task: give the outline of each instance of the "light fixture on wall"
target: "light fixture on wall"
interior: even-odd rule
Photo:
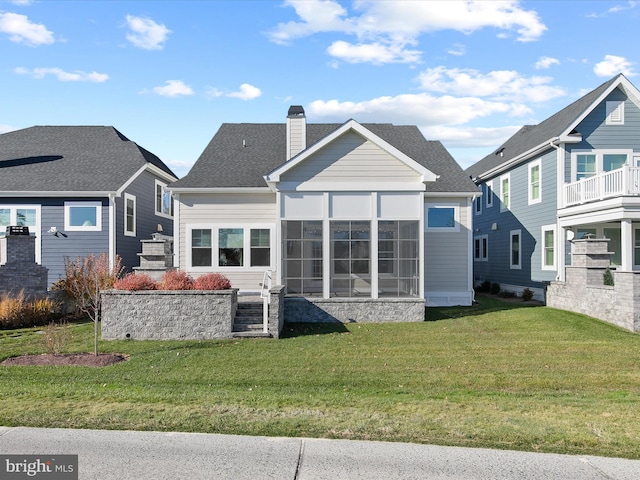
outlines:
[[[498,224],[494,222],[491,226],[491,230],[494,231],[498,230]]]
[[[50,233],[55,236],[58,237],[62,236],[63,237],[67,237],[67,235],[63,232],[57,230],[57,227],[53,226],[48,230],[48,233]]]

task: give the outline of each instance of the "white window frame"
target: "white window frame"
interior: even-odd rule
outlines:
[[[98,201],[70,201],[68,202],[64,202],[64,227],[65,231],[102,231],[102,202]],[[71,209],[75,207],[91,207],[95,208],[96,220],[96,225],[87,226],[81,225],[70,225]]]
[[[636,263],[635,261],[636,255],[636,251],[640,250],[640,227],[634,226],[637,224],[634,224],[633,229],[633,254],[632,258],[634,270],[636,270],[640,267],[640,263]]]
[[[558,252],[557,245],[557,229],[555,224],[550,225],[546,225],[541,227],[541,238],[540,242],[541,248],[541,270],[557,270],[557,256]],[[552,247],[553,251],[553,261],[552,265],[548,265],[545,263],[547,246],[545,242],[546,236],[545,234],[551,231],[553,234],[553,243]]]
[[[512,204],[511,189],[510,173],[501,176],[499,180],[499,195],[501,203],[500,206],[500,210],[501,212],[510,210]],[[505,206],[504,195],[503,184],[506,179],[507,183],[507,194],[508,202]]]
[[[626,165],[630,165],[633,160],[634,162],[634,154],[632,149],[594,149],[592,150],[573,150],[571,153],[571,179],[575,182],[577,178],[577,159],[578,155],[595,155],[596,159],[596,166],[594,176],[604,173],[604,164],[603,157],[608,154],[619,155],[624,154],[627,158]]]
[[[488,261],[488,235],[487,234],[474,237],[474,261],[479,261],[484,262]],[[478,252],[476,252],[476,242],[478,242]]]
[[[132,195],[128,193],[124,193],[123,216],[123,231],[125,236],[135,237],[137,228],[137,203],[136,196]],[[128,216],[127,204],[130,199],[133,203],[133,230],[129,231],[127,228],[127,214]]]
[[[477,196],[474,202],[474,214],[477,215],[481,215],[482,213],[483,199],[481,195]]]
[[[622,100],[616,100],[614,101],[606,101],[606,116],[605,125],[624,125],[625,118],[625,102]]]
[[[519,270],[522,269],[522,231],[519,229],[515,230],[511,230],[509,237],[509,250],[508,248],[509,256],[509,261],[510,269],[515,269]],[[518,262],[516,265],[513,261],[513,248],[512,250],[513,242],[513,237],[517,235],[518,237]]]
[[[493,180],[492,180],[485,183],[485,193],[486,197],[485,206],[487,208],[489,208],[493,206]]]
[[[432,232],[460,232],[460,204],[456,203],[440,203],[438,204],[425,204],[425,218],[424,223],[425,227],[425,231]],[[429,210],[434,209],[446,209],[454,209],[454,227],[429,227]]]
[[[6,209],[11,210],[9,214],[10,218],[9,225],[17,225],[17,211],[23,209],[35,210],[35,226],[29,226],[29,234],[36,237],[35,254],[35,260],[39,265],[41,262],[41,204],[0,204],[0,209]],[[6,226],[0,226],[0,238],[6,235]],[[2,263],[6,262],[6,252],[0,252],[0,262]]]
[[[539,159],[528,164],[528,204],[530,205],[540,203],[542,200],[542,167],[541,160]],[[533,198],[533,184],[532,173],[534,168],[538,168],[538,198]]]
[[[173,218],[172,214],[174,209],[173,200],[169,191],[167,191],[167,184],[156,179],[154,186],[154,197],[153,195],[154,203],[154,207],[155,215],[160,216],[166,218]],[[165,213],[162,209],[158,210],[158,197],[157,199],[158,191],[158,187],[161,187],[162,195],[164,198],[164,195],[169,195],[170,201],[169,214]],[[162,200],[161,202],[163,205],[164,203]]]
[[[208,272],[215,271],[231,273],[234,272],[252,272],[270,270],[275,270],[275,264],[276,245],[275,238],[275,225],[271,224],[228,224],[190,224],[186,225],[186,250],[185,254],[186,266],[187,271],[192,272]],[[243,229],[243,266],[220,266],[218,253],[219,249],[219,231],[222,229]],[[192,231],[201,229],[211,230],[211,247],[212,253],[211,258],[212,262],[212,266],[192,266]],[[262,229],[269,230],[270,234],[269,238],[270,242],[269,249],[270,260],[268,266],[251,266],[251,230]]]

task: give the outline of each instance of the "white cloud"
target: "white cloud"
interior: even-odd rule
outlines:
[[[19,67],[14,70],[14,72],[19,74],[32,76],[34,78],[41,79],[48,75],[54,75],[59,81],[68,82],[88,82],[101,83],[107,81],[110,75],[93,72],[88,73],[81,71],[67,72],[59,68],[34,68],[32,71],[25,68]]]
[[[0,33],[8,34],[11,41],[17,43],[23,43],[32,46],[54,43],[53,33],[47,29],[44,25],[30,22],[27,16],[8,12],[4,13],[0,12]]]
[[[260,89],[250,84],[245,83],[240,86],[240,90],[236,92],[232,92],[225,95],[228,97],[237,98],[243,100],[251,100],[259,97],[263,94]]]
[[[347,31],[353,29],[343,17],[347,16],[347,12],[337,1],[329,0],[286,0],[283,4],[294,8],[301,22],[290,22],[277,24],[277,27],[268,34],[272,42],[280,44],[289,44],[291,40],[321,32],[338,31]]]
[[[357,36],[358,42],[353,44],[343,41],[335,41],[328,50],[330,54],[349,62],[360,62],[369,61],[377,63],[418,61],[420,52],[415,50],[405,50],[405,45],[415,45],[419,36],[424,33],[446,30],[452,30],[469,34],[484,28],[496,28],[500,37],[516,35],[518,41],[525,42],[537,40],[547,28],[539,19],[537,12],[523,9],[517,0],[487,1],[434,0],[421,2],[405,0],[388,1],[382,0],[362,0],[353,3],[356,14],[350,16],[348,11],[335,0],[286,0],[285,5],[294,8],[300,20],[278,24],[268,35],[272,42],[286,45],[295,39],[323,32],[335,32]]]
[[[437,97],[424,93],[419,94],[404,94],[396,96],[386,96],[360,102],[341,102],[337,100],[317,100],[310,103],[306,109],[309,116],[330,121],[342,121],[346,118],[354,118],[360,122],[385,120],[396,124],[439,125],[458,125],[467,123],[475,119],[498,113],[503,114],[510,114],[514,107],[507,103],[490,101],[472,97],[461,97],[445,96]]]
[[[427,139],[438,139],[444,144],[459,148],[494,147],[501,144],[515,133],[523,127],[521,125],[515,126],[508,126],[492,128],[478,127],[452,127],[444,125],[435,125],[421,128],[421,129]]]
[[[457,43],[453,45],[446,51],[451,55],[458,56],[462,56],[466,54],[466,45]]]
[[[624,57],[612,55],[606,55],[605,58],[594,66],[594,73],[600,77],[612,77],[620,73],[630,77],[637,75],[633,70],[632,63]]]
[[[16,130],[18,129],[10,125],[0,124],[0,134],[5,133]]]
[[[560,65],[560,61],[558,59],[551,57],[543,56],[537,61],[535,65],[535,69],[539,70],[542,69],[549,69],[551,66],[556,65]]]
[[[164,47],[163,43],[166,41],[168,36],[171,32],[165,25],[159,24],[148,18],[139,17],[127,14],[126,19],[127,25],[130,30],[125,37],[135,46],[147,50],[159,50]]]
[[[611,13],[618,13],[618,12],[627,10],[632,9],[638,6],[639,2],[637,1],[629,0],[626,5],[617,5],[613,7],[609,8],[608,12]]]
[[[180,80],[167,80],[165,86],[157,86],[152,89],[153,93],[162,96],[173,97],[185,95],[193,95],[194,93],[193,89]]]
[[[405,49],[403,44],[393,43],[385,45],[379,42],[354,45],[344,41],[335,41],[326,51],[332,56],[350,63],[362,63],[367,62],[375,64],[394,63],[414,63],[419,61],[421,52],[416,50],[409,50]]]
[[[428,91],[458,95],[471,95],[479,97],[489,97],[495,100],[504,101],[529,102],[542,102],[566,95],[565,89],[549,85],[552,79],[548,77],[533,76],[528,78],[515,71],[509,70],[488,72],[488,74],[483,74],[473,69],[460,69],[456,68],[450,69],[442,66],[428,69],[421,73],[418,78],[422,88]]]

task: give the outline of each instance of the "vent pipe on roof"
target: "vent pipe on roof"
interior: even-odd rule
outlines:
[[[294,105],[289,108],[286,123],[286,160],[290,159],[299,153],[306,149],[306,119],[303,107],[298,105]]]

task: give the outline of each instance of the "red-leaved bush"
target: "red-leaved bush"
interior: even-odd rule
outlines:
[[[140,273],[130,273],[115,281],[113,288],[117,290],[137,291],[142,290],[157,290],[157,283],[149,275]]]
[[[178,270],[168,270],[163,276],[158,285],[158,289],[163,290],[192,290],[194,287],[194,279],[185,272]]]
[[[195,279],[194,289],[199,290],[223,290],[231,288],[231,283],[227,277],[219,273],[209,273],[199,277]]]

